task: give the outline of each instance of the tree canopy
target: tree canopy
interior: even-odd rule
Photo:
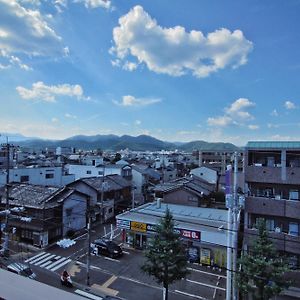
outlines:
[[[160,222],[156,227],[156,233],[153,238],[151,238],[149,245],[145,253],[146,261],[142,267],[142,270],[155,278],[158,283],[162,284],[165,289],[165,300],[168,296],[168,286],[177,280],[184,278],[187,274],[187,261],[186,252],[178,233],[174,231],[174,221],[171,212],[167,209],[165,216],[161,218]]]
[[[260,218],[257,225],[258,229],[258,238],[254,241],[247,254],[244,254],[239,261],[242,270],[237,275],[237,284],[242,295],[252,294],[253,299],[265,300],[269,299],[283,291],[285,289],[289,287],[290,283],[284,276],[284,275],[289,269],[288,265],[284,256],[280,255],[276,250],[272,242],[268,237],[265,221]]]

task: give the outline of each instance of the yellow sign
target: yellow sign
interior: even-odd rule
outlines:
[[[141,232],[146,232],[147,230],[147,224],[134,221],[131,221],[131,230]]]
[[[200,256],[200,261],[201,263],[206,265],[210,265],[211,261],[211,253],[210,249],[202,248],[201,247]]]

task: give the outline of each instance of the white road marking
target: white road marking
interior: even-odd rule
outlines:
[[[25,263],[27,263],[31,261],[32,260],[36,259],[36,258],[41,256],[42,255],[46,253],[44,252],[42,252],[38,254],[26,260],[25,259]]]
[[[49,269],[54,272],[55,271],[65,265],[72,261],[73,260],[69,259],[65,261],[58,265],[53,268]]]
[[[184,292],[183,292],[179,290],[175,290],[176,294],[177,293],[191,297],[195,299],[205,300],[209,300],[208,299],[200,296]]]
[[[43,259],[51,255],[50,253],[45,253],[45,254],[33,260],[29,261],[30,264],[34,264],[42,259]]]
[[[119,262],[120,264],[120,260],[115,259],[108,257],[103,257],[104,259],[116,262]]]
[[[36,266],[38,266],[46,262],[47,261],[48,261],[57,255],[53,254],[49,256],[33,264]]]
[[[48,266],[47,265],[46,269],[50,269],[54,267],[59,264],[67,258],[63,257],[59,259]]]
[[[191,271],[193,271],[201,273],[208,275],[216,276],[217,277],[225,278],[227,277],[219,274],[216,274],[200,270],[196,269],[195,269],[188,267],[187,269]]]
[[[192,283],[197,284],[203,286],[205,286],[211,288],[218,289],[223,291],[227,291],[226,290],[225,288],[220,288],[222,287],[215,286],[208,284],[200,282],[195,281],[188,279],[186,279],[186,281]]]
[[[99,296],[94,295],[78,289],[77,290],[73,291],[77,294],[85,297],[89,299],[96,300],[102,300],[103,298]]]

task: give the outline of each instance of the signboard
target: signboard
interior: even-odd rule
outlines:
[[[126,229],[130,229],[130,221],[128,220],[117,219],[116,226],[117,224],[117,228]]]
[[[188,258],[189,262],[198,262],[199,260],[199,248],[197,247],[189,247],[188,250]]]
[[[139,222],[133,221],[130,222],[131,228],[130,226],[131,230],[141,232],[146,232],[147,230],[147,224]]]
[[[185,238],[197,240],[200,240],[200,232],[196,231],[188,230],[184,229],[180,229],[181,236]]]
[[[147,232],[155,232],[156,230],[156,229],[155,225],[149,224],[147,224]]]
[[[200,255],[200,263],[208,265],[212,264],[211,263],[211,253],[210,249],[205,248],[201,248]]]

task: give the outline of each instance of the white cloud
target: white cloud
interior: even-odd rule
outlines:
[[[271,112],[271,116],[273,116],[277,117],[279,115],[276,109],[275,109]]]
[[[135,71],[133,70],[137,69],[138,65],[137,64],[132,62],[126,61],[122,67],[124,70],[131,71]]]
[[[84,3],[85,7],[90,8],[95,8],[102,7],[100,8],[110,9],[111,7],[111,1],[109,0],[74,0],[75,3]]]
[[[51,122],[55,123],[59,122],[59,119],[55,117],[54,116],[51,120]]]
[[[136,58],[138,64],[145,63],[149,70],[174,76],[180,76],[185,74],[190,70],[194,76],[201,78],[209,76],[212,73],[224,68],[229,67],[237,68],[247,62],[247,56],[253,47],[252,43],[245,38],[241,30],[236,30],[232,32],[230,30],[223,28],[207,34],[207,37],[200,31],[193,30],[188,33],[184,27],[178,26],[171,28],[165,28],[157,24],[157,21],[150,16],[141,6],[136,6],[119,19],[119,26],[114,28],[113,33],[113,37],[115,45],[111,48],[110,53],[115,55],[120,62],[127,62],[126,57],[131,57]]]
[[[291,110],[296,109],[296,107],[295,103],[294,103],[290,101],[285,101],[284,105],[287,110]]]
[[[23,87],[19,86],[16,89],[21,97],[28,100],[33,99],[40,100],[48,102],[56,102],[56,96],[65,96],[74,97],[80,100],[89,100],[90,98],[84,96],[83,90],[81,86],[77,84],[76,85],[64,84],[48,86],[40,81],[32,84],[32,89],[27,89]]]
[[[248,124],[248,128],[251,130],[258,130],[260,128],[259,125],[250,124],[249,126]]]
[[[1,64],[0,69],[6,69],[10,68],[12,66],[16,66],[24,70],[28,71],[32,70],[32,68],[22,62],[20,58],[14,55],[8,54],[5,50],[1,50],[0,48],[0,58],[1,58],[5,61],[6,65]],[[2,68],[1,67],[2,65]]]
[[[239,125],[243,124],[243,123],[254,119],[254,116],[250,114],[247,110],[248,109],[256,105],[255,104],[255,103],[250,101],[249,99],[244,98],[240,98],[235,101],[228,107],[224,109],[225,113],[223,116],[213,117],[208,118],[207,122],[209,126],[214,126],[225,127],[232,124]],[[253,128],[248,127],[252,130]],[[255,126],[253,125],[248,125],[251,126]]]
[[[16,0],[0,0],[0,26],[1,32],[5,32],[7,36],[0,36],[0,49],[5,51],[9,54],[20,53],[30,55],[45,55],[62,54],[61,39],[46,21],[46,17],[41,14],[39,10],[35,9],[28,9],[24,7]]]
[[[77,116],[75,115],[69,114],[71,113],[66,113],[65,116],[66,118],[73,119],[77,119]]]
[[[229,125],[232,124],[233,121],[232,118],[231,118],[227,116],[220,116],[218,117],[209,117],[207,121],[208,125],[211,126],[217,126],[224,127]]]
[[[142,122],[139,120],[135,120],[134,124],[138,126],[141,125]]]
[[[113,103],[120,106],[126,106],[124,107],[135,106],[146,106],[161,102],[161,99],[157,98],[137,98],[131,95],[126,95],[122,97],[122,101],[117,101],[113,100]]]

